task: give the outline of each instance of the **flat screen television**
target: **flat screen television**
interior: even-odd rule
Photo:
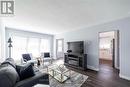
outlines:
[[[74,42],[67,42],[68,46],[68,51],[71,53],[79,54],[83,54],[84,52],[84,41],[76,41]]]

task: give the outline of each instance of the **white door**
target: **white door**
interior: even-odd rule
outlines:
[[[57,39],[56,42],[56,49],[57,47],[56,52],[57,58],[63,58],[64,56],[64,39]]]

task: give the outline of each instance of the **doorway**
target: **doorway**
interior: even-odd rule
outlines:
[[[64,56],[64,39],[56,39],[56,55],[57,59],[65,57]]]
[[[109,31],[107,32],[100,32],[99,35],[99,63],[100,67],[104,67],[110,69],[108,68],[119,69],[119,31]]]

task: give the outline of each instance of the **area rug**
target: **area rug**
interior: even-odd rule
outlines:
[[[50,83],[50,87],[81,87],[83,83],[87,80],[88,76],[78,73],[74,71],[71,71],[72,75],[71,74],[71,78],[70,78],[64,82],[62,83],[61,83],[55,79],[51,76],[49,78]]]

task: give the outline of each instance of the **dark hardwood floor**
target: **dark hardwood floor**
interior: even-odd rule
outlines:
[[[110,66],[106,64],[102,64],[101,63],[99,72],[93,71],[94,70],[89,70],[89,69],[85,71],[77,70],[78,69],[69,68],[71,69],[78,72],[86,75],[89,76],[89,77],[86,82],[81,86],[84,87],[130,87],[130,81],[119,78],[119,70],[115,69]]]
[[[112,67],[113,63],[112,65],[112,60],[108,60],[100,59],[99,62],[99,64],[104,66],[108,66]]]
[[[97,73],[97,71],[94,71],[89,69],[85,71],[79,70],[69,67],[68,68],[83,74],[89,76],[87,80],[85,82],[81,87],[130,87],[130,81],[123,79],[119,78],[119,70],[112,68],[112,64],[110,62],[106,62],[100,61],[101,65],[100,63],[100,69]],[[59,64],[64,62],[63,59],[62,60],[56,61],[55,64],[57,63]]]

